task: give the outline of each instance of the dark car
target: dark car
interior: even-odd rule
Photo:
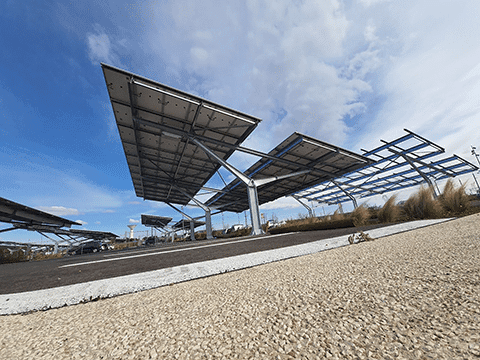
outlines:
[[[93,253],[98,252],[103,250],[102,246],[102,242],[94,240],[95,241],[89,241],[75,246],[68,250],[68,254],[70,255],[74,255],[74,254],[78,255],[86,253]]]
[[[154,236],[150,236],[146,238],[144,244],[148,246],[149,245],[156,245],[161,240],[158,237]]]

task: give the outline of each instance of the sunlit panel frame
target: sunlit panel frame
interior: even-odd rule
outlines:
[[[190,201],[205,210],[207,238],[212,238],[211,219],[211,210],[194,197],[203,189],[208,190],[205,185],[262,120],[172,88],[123,70],[102,63],[105,80],[136,194],[144,199],[163,202],[169,204],[187,205]]]
[[[76,222],[35,209],[0,197],[0,222],[15,224],[45,225],[56,227],[71,227],[71,225],[76,225],[81,226],[81,224]],[[1,232],[7,230],[0,230]]]
[[[431,187],[435,195],[439,190],[435,189],[436,181],[469,173],[479,169],[475,165],[456,155],[432,160],[445,152],[444,148],[406,129],[406,135],[390,142],[382,141],[385,144],[370,151],[363,150],[364,155],[375,161],[373,164],[330,181],[326,181],[316,186],[296,194],[296,197],[307,200],[331,205],[351,201],[357,206],[357,199],[370,197],[425,184]]]
[[[102,64],[103,71],[116,121],[137,196],[150,200],[182,205],[187,205],[221,166],[193,142],[189,138],[205,139],[217,141],[209,144],[209,149],[222,159],[227,160],[239,145],[246,139],[259,123],[259,119],[169,87],[126,71]]]
[[[257,189],[259,205],[287,196],[325,180],[334,178],[369,164],[371,160],[352,152],[299,133],[294,133],[248,169],[244,173],[254,184]],[[249,208],[247,190],[238,178],[231,182],[217,194],[207,201],[205,205],[225,211],[241,212]]]
[[[52,241],[55,248],[54,253],[58,252],[59,247],[69,247],[90,240],[98,240],[115,239],[117,235],[107,232],[77,229],[68,229],[73,225],[81,226],[81,224],[76,222],[41,211],[0,197],[0,222],[10,223],[12,227],[4,229],[0,229],[0,233],[20,229],[37,232]],[[2,246],[8,247],[7,244],[14,248],[20,246],[21,243],[14,242],[2,241]],[[36,245],[34,244],[27,244],[24,245],[28,247]],[[46,234],[55,235],[55,239]]]

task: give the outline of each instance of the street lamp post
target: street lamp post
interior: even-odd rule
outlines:
[[[476,149],[477,148],[472,145],[471,148],[471,154],[475,156],[480,167],[480,165],[479,154],[475,151]],[[473,172],[472,174],[479,190],[479,195],[480,193],[480,186]]]

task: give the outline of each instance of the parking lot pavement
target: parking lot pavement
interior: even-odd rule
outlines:
[[[61,259],[54,261],[23,263],[35,265],[37,273],[27,273],[34,268],[23,268],[24,276],[21,281],[12,276],[10,280],[14,285],[16,280],[24,285],[22,292],[2,293],[0,297],[0,315],[18,313],[53,308],[150,289],[171,284],[282,260],[349,245],[348,237],[352,234],[352,230],[344,229],[342,235],[329,238],[321,238],[320,232],[312,232],[289,234],[225,241],[217,241],[160,249],[154,249],[89,256]],[[379,228],[365,229],[371,237],[378,238],[449,220],[449,219],[416,221]],[[24,291],[35,284],[30,278],[36,275],[46,280],[49,285],[32,291]],[[52,286],[62,281],[61,277],[56,280],[57,276],[64,276],[73,282],[68,285]],[[88,279],[80,282],[71,279]],[[14,266],[3,269],[15,270]]]

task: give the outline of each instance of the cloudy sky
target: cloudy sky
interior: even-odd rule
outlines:
[[[480,146],[480,4],[476,0],[448,1],[327,0],[229,1],[91,1],[71,2],[6,0],[0,6],[0,196],[83,223],[86,228],[124,234],[127,224],[138,222],[142,213],[181,218],[166,206],[136,199],[99,64],[104,62],[264,119],[244,145],[267,152],[295,130],[356,152],[380,146],[380,139],[391,140],[404,134],[405,127],[443,146],[449,154],[455,153],[474,163],[469,146]],[[282,200],[263,207],[267,216],[294,217],[305,210],[291,201]],[[213,218],[215,228],[244,221],[244,215],[227,215]],[[9,232],[0,234],[2,239],[39,238],[34,233]],[[242,170],[257,160],[236,155],[231,161]],[[195,216],[198,210],[188,209]]]

